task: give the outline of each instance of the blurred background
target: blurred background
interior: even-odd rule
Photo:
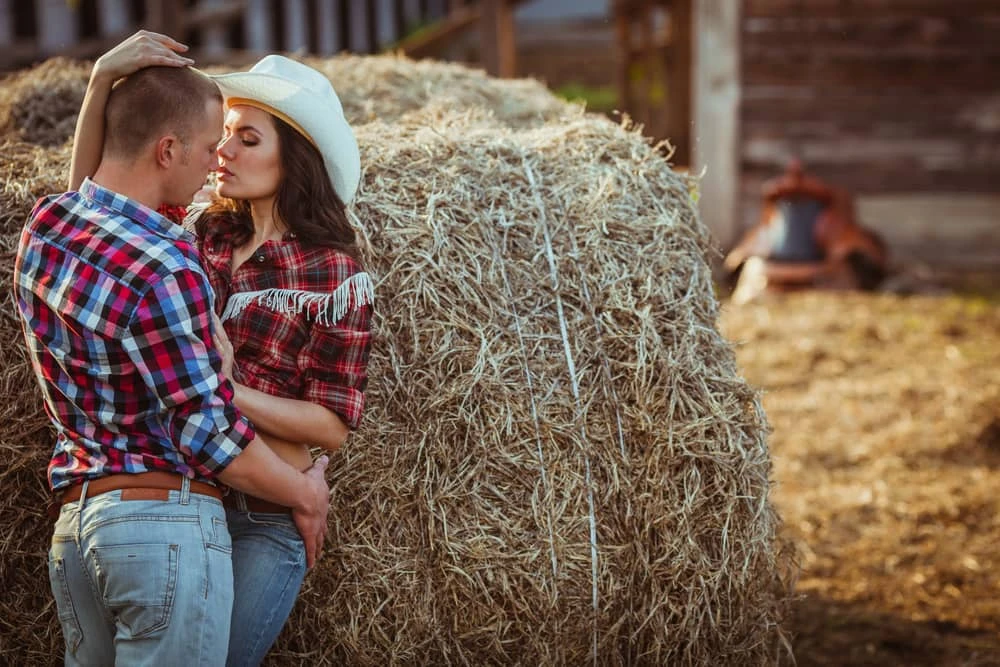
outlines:
[[[140,27],[167,33],[193,46],[197,62],[243,66],[272,51],[318,55],[390,52],[467,63],[499,77],[538,77],[556,94],[618,121],[627,115],[653,141],[667,141],[662,154],[677,169],[700,177],[692,193],[716,242],[722,331],[733,342],[742,372],[761,392],[772,429],[774,498],[801,569],[788,625],[799,665],[1000,665],[1000,379],[1000,0],[490,0],[476,1],[432,0],[0,0],[0,68],[9,76],[55,55],[90,60]]]
[[[0,0],[0,70],[23,68],[56,54],[91,59],[139,27],[166,32],[194,46],[199,61],[243,65],[272,50],[328,56],[344,50],[366,54],[398,49],[408,55],[466,62],[499,76],[538,77],[560,96],[585,102],[592,111],[633,118],[651,138],[670,140],[672,164],[705,176],[700,187],[702,216],[723,252],[731,250],[760,219],[763,183],[782,174],[793,159],[801,160],[808,173],[850,194],[857,222],[880,236],[890,249],[893,265],[952,273],[990,271],[1000,265],[1000,251],[992,233],[1000,206],[996,173],[1000,167],[1000,4],[994,0],[464,0]]]

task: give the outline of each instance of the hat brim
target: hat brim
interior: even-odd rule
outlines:
[[[360,180],[360,155],[355,136],[343,113],[341,103],[335,94],[331,97],[324,97],[284,78],[263,73],[247,72],[238,72],[226,74],[209,75],[218,85],[225,99],[238,98],[250,99],[280,111],[292,119],[304,130],[323,156],[325,166],[335,190],[345,204],[352,202]]]

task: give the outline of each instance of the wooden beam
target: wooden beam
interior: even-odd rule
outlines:
[[[340,50],[340,29],[341,21],[339,15],[339,2],[335,0],[318,0],[316,4],[317,48],[319,55],[326,56],[336,53]]]
[[[640,9],[637,17],[641,39],[641,55],[638,62],[641,67],[641,78],[635,76],[630,67],[629,75],[633,82],[638,84],[638,94],[635,100],[635,110],[637,117],[643,125],[647,135],[656,135],[661,128],[655,127],[657,119],[654,118],[653,90],[662,74],[659,70],[652,47],[653,43],[653,11],[647,2]]]
[[[692,0],[673,0],[670,9],[671,57],[664,65],[669,83],[667,90],[667,111],[670,139],[676,149],[673,159],[675,165],[689,165],[691,161],[691,152],[690,145],[692,113],[692,57],[693,31]]]
[[[630,70],[634,57],[635,51],[632,45],[631,24],[631,18],[623,12],[616,12],[615,16],[616,48],[615,54],[616,66],[616,85],[618,92],[618,103],[621,111],[627,111],[633,108],[634,100],[630,78]]]
[[[35,8],[38,19],[37,23],[39,28],[38,41],[39,50],[44,56],[53,55],[61,52],[75,43],[78,38],[77,11],[69,7],[65,0],[36,0]]]
[[[248,0],[244,20],[244,37],[247,48],[251,51],[263,53],[272,51],[274,42],[272,32],[269,0]]]
[[[213,58],[223,57],[227,49],[227,25],[221,20],[216,20],[209,22],[205,22],[201,29],[202,44],[201,49],[206,56]],[[216,11],[224,4],[225,0],[201,0],[199,9],[206,11]]]
[[[183,33],[182,12],[180,0],[147,0],[146,11],[147,20],[146,24],[151,30],[165,34],[181,41],[186,41],[186,37]]]
[[[480,20],[481,12],[478,6],[461,7],[452,13],[445,19],[437,24],[400,41],[395,48],[412,57],[419,57],[426,56],[442,46],[456,34],[469,28]]]
[[[203,27],[208,24],[224,23],[234,21],[242,17],[246,8],[247,0],[226,0],[221,2],[217,2],[212,5],[199,5],[184,11],[177,10],[181,17],[179,23],[182,30],[186,30]]]
[[[365,2],[349,2],[348,7],[348,49],[355,53],[368,53],[374,50],[375,45],[371,43],[368,22],[369,17]]]
[[[482,12],[480,18],[480,58],[488,74],[499,77],[508,78],[516,75],[516,48],[513,3],[503,0],[481,0]]]
[[[98,28],[101,35],[117,35],[127,32],[132,26],[126,0],[98,0],[97,6],[98,10]]]
[[[0,0],[0,52],[2,52],[6,47],[14,42],[15,27],[12,0]]]
[[[694,108],[694,174],[705,172],[700,182],[699,207],[702,219],[713,235],[717,244],[727,249],[737,241],[743,226],[739,213],[741,175],[740,164],[740,92],[741,62],[740,51],[741,3],[730,0],[696,0],[693,15],[694,34],[696,38],[694,50],[693,96]]]
[[[309,48],[309,34],[310,12],[307,6],[306,0],[286,0],[280,4],[283,12],[284,24],[284,42],[282,50],[290,52],[306,52]]]

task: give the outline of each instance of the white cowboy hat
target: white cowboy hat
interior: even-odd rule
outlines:
[[[239,104],[245,104],[262,109],[287,122],[315,145],[323,157],[326,169],[337,193],[345,203],[350,203],[356,193],[360,179],[360,154],[354,134],[344,115],[341,103],[329,80],[320,72],[304,64],[279,55],[268,55],[255,64],[249,71],[210,76],[219,86],[225,98],[227,108]]]

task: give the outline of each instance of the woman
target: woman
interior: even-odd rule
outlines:
[[[371,338],[372,282],[360,266],[358,246],[345,212],[361,178],[358,148],[332,86],[320,72],[280,56],[267,56],[248,72],[214,76],[224,94],[227,112],[218,154],[217,188],[208,205],[192,207],[185,223],[196,232],[203,266],[216,293],[216,310],[222,321],[217,340],[225,358],[224,371],[233,381],[237,405],[280,456],[303,470],[311,465],[310,445],[334,452],[361,419]],[[227,497],[227,517],[232,538],[235,593],[228,665],[258,665],[279,633],[292,608],[306,571],[306,555],[288,509],[232,491]],[[73,189],[99,164],[103,135],[103,108],[113,81],[142,67],[154,65],[185,66],[192,62],[180,55],[187,48],[162,34],[140,32],[102,56],[95,64],[77,127],[69,188]]]

